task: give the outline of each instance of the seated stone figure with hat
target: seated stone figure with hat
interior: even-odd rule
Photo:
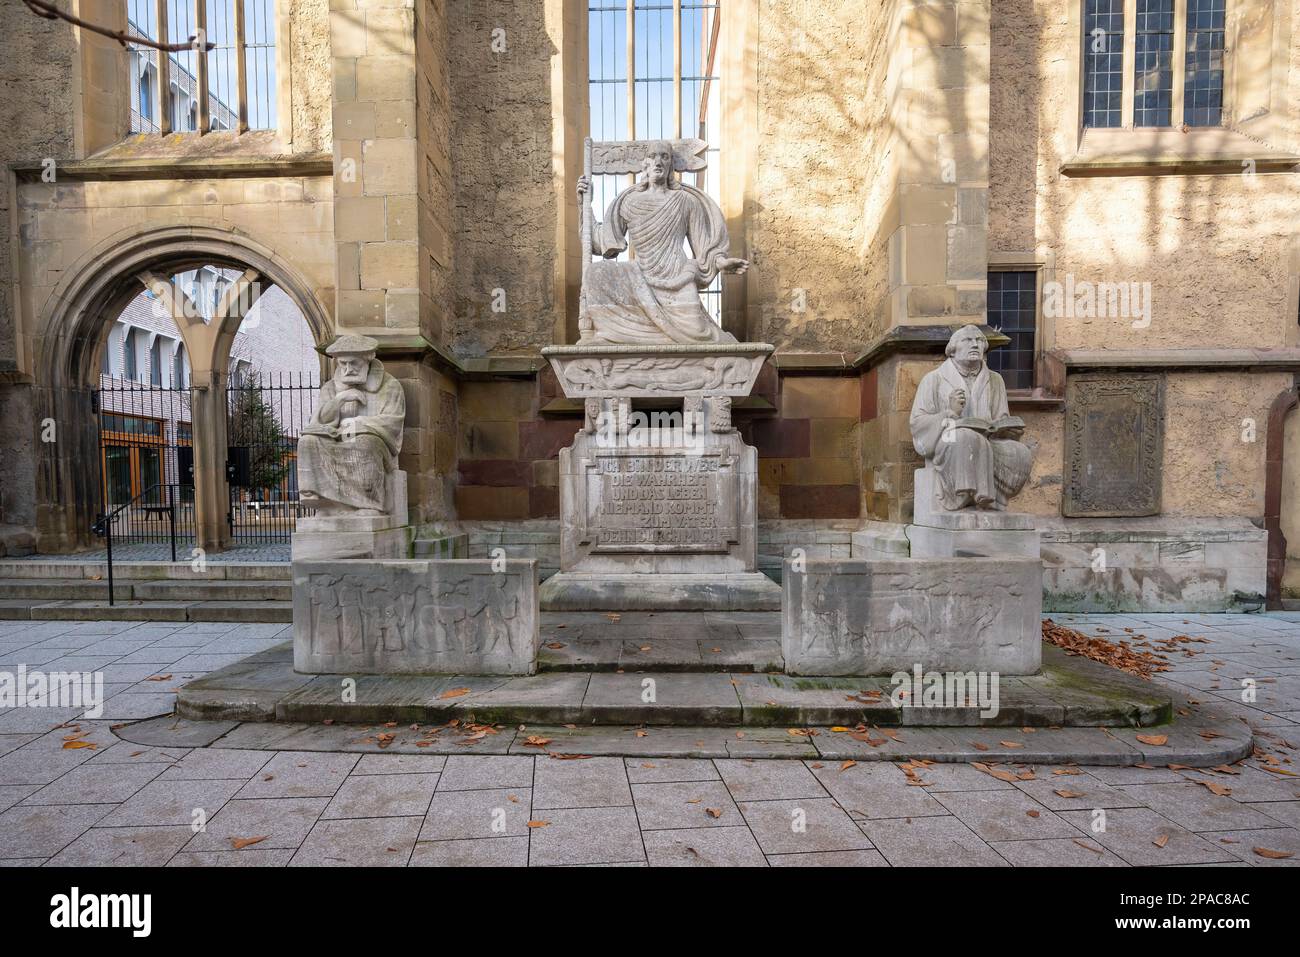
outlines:
[[[386,500],[386,477],[395,468],[402,441],[405,412],[404,394],[399,382],[386,372],[376,356],[378,341],[365,336],[347,335],[340,337],[324,351],[336,360],[333,376],[320,390],[317,410],[298,441],[298,478],[301,501],[325,514],[382,515],[394,506]]]

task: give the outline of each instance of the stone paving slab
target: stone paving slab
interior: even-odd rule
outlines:
[[[1288,682],[1260,683],[1273,693],[1243,701],[1230,682],[1279,670],[1273,648],[1300,649],[1300,624],[1288,618],[1206,615],[1195,627],[1171,621],[1169,631],[1209,637],[1201,655],[1171,657],[1173,669],[1142,687],[1168,694],[1177,720],[1151,728],[939,727],[900,725],[674,726],[475,725],[468,717],[501,689],[477,689],[448,700],[466,705],[438,723],[206,722],[168,716],[136,721],[66,717],[64,708],[9,709],[0,719],[22,730],[0,731],[0,866],[38,866],[46,863],[191,866],[382,865],[760,866],[1057,865],[1297,866],[1300,862],[1299,691]],[[213,659],[266,643],[254,656],[275,662],[276,626],[231,623],[143,624],[128,622],[0,623],[0,655],[22,664],[48,647],[53,657],[122,669],[119,697],[166,693],[172,684],[145,681],[188,656]],[[730,677],[743,713],[744,686],[765,676],[732,671],[674,677]],[[1180,677],[1222,675],[1221,689],[1179,683]],[[1090,615],[1085,625],[1114,634],[1120,620]],[[763,624],[727,615],[715,624],[735,631]],[[191,829],[195,807],[207,818],[199,834]],[[587,670],[569,675],[577,684],[598,676]],[[676,629],[692,619],[673,617],[661,623]],[[73,733],[89,747],[64,748]]]

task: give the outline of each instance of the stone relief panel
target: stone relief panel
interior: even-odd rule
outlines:
[[[293,568],[295,670],[306,673],[349,674],[451,673],[500,674],[532,674],[535,670],[538,636],[536,562],[511,559],[501,568],[490,560],[297,562]]]
[[[1033,674],[1040,666],[1041,565],[1037,560],[963,558],[948,560],[906,561],[806,561],[802,571],[793,570],[788,561],[783,580],[783,652],[789,673],[815,675],[882,674],[921,666],[926,670],[951,671],[980,670],[1011,674]]]
[[[695,391],[729,391],[738,394],[747,393],[764,357],[753,359],[742,356],[686,357],[669,355],[656,357],[588,357],[567,362],[558,370],[565,393],[572,398],[596,394],[675,395]]]
[[[1085,373],[1070,375],[1067,382],[1062,513],[1069,517],[1110,517],[1155,515],[1160,514],[1165,412],[1165,380],[1163,374],[1119,373]]]

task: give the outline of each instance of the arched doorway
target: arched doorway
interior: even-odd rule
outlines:
[[[235,232],[199,227],[138,230],[101,245],[69,272],[52,297],[36,341],[40,414],[61,424],[62,441],[38,448],[38,494],[43,504],[38,523],[38,548],[43,551],[62,551],[98,544],[90,530],[105,503],[130,495],[142,508],[151,503],[139,493],[155,485],[158,495],[182,493],[187,503],[187,538],[199,549],[224,549],[233,542],[230,487],[227,478],[227,438],[231,377],[246,387],[266,377],[254,374],[257,356],[267,356],[272,377],[307,394],[319,380],[320,360],[313,347],[329,338],[330,318],[299,273],[266,248]],[[110,438],[127,452],[101,453],[101,417],[108,416]],[[111,393],[172,392],[170,396],[119,395],[104,404],[106,370]],[[300,398],[289,405],[296,414],[308,407]],[[171,445],[169,456],[145,448]],[[273,415],[285,404],[270,402]],[[284,428],[276,441],[291,437]]]
[[[111,529],[118,552],[148,558],[190,555],[197,543],[195,460],[222,462],[229,495],[229,543],[257,559],[285,557],[297,517],[296,446],[298,433],[312,418],[321,364],[312,332],[291,298],[278,287],[263,288],[257,280],[239,285],[247,272],[209,263],[168,274],[154,269],[140,276],[141,289],[111,324],[102,349],[95,408],[98,412],[102,510],[113,518]],[[196,428],[194,407],[203,401],[194,395],[191,349],[199,351],[199,365],[226,371],[213,376],[212,391],[224,394],[225,444],[210,426]],[[225,339],[213,329],[228,317],[240,319],[225,355],[203,355],[210,346],[222,349]]]

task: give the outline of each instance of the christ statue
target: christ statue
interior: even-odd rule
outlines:
[[[664,140],[648,143],[639,180],[612,199],[602,223],[595,223],[593,211],[582,199],[591,187],[586,175],[578,181],[579,201],[584,203],[591,240],[591,253],[604,257],[585,268],[583,291],[586,313],[579,344],[699,344],[736,342],[709,315],[698,294],[720,273],[744,274],[749,262],[729,255],[729,234],[720,208],[706,193],[681,183],[675,171],[673,146]],[[615,260],[630,245],[635,256],[628,261]]]

